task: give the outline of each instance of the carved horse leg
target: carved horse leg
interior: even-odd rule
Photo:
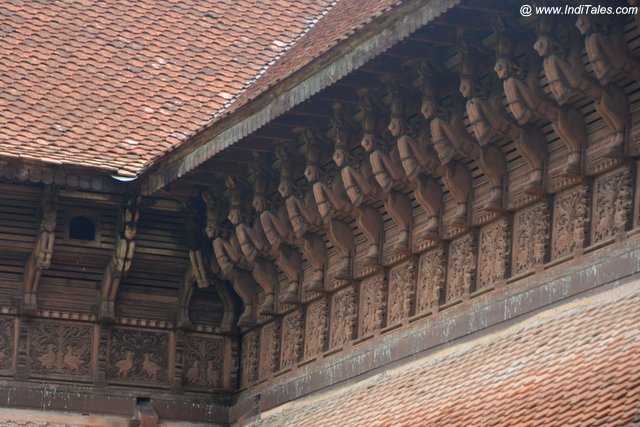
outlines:
[[[329,223],[328,233],[327,233],[332,243],[338,251],[340,258],[340,263],[334,277],[340,279],[346,279],[351,277],[351,263],[352,257],[355,247],[353,233],[353,231],[350,226],[343,222],[335,219],[332,219]]]
[[[253,315],[253,305],[255,297],[255,283],[251,275],[247,271],[235,269],[233,274],[232,283],[233,288],[240,297],[244,305],[244,309],[238,321],[238,326],[251,326],[254,324]]]
[[[604,89],[601,99],[595,103],[595,107],[612,130],[611,140],[607,146],[607,151],[605,155],[609,157],[623,157],[625,149],[626,130],[630,122],[629,102],[627,97],[621,89],[614,85],[607,85]]]
[[[234,305],[233,300],[227,288],[219,281],[215,279],[214,284],[217,293],[220,298],[223,305],[223,318],[220,327],[220,332],[228,332],[233,329],[235,313],[235,309]]]
[[[411,181],[414,188],[414,194],[418,202],[427,214],[427,222],[424,228],[424,238],[431,240],[439,240],[439,219],[442,207],[442,191],[440,185],[435,179],[422,175]]]
[[[311,265],[312,269],[312,276],[309,285],[309,290],[314,291],[318,291],[324,289],[324,269],[327,256],[325,243],[318,235],[307,232],[304,236],[301,237],[301,248],[305,257]]]
[[[479,165],[489,181],[491,186],[490,197],[485,205],[485,209],[493,211],[502,211],[504,208],[503,192],[504,178],[506,171],[506,160],[504,154],[501,150],[491,145],[485,145],[482,149],[479,159]]]
[[[453,219],[452,224],[459,227],[464,227],[468,226],[469,218],[468,206],[472,189],[472,180],[471,175],[467,168],[462,163],[451,161],[442,169],[442,174],[445,185],[453,195],[457,205],[455,215]]]
[[[257,257],[252,264],[252,272],[254,278],[265,294],[265,298],[258,308],[258,314],[262,315],[273,314],[274,312],[274,288],[278,281],[278,276],[277,271],[272,262],[261,257]]]
[[[410,229],[412,221],[412,207],[410,201],[404,193],[396,190],[388,192],[385,202],[385,208],[400,230],[398,238],[393,250],[398,253],[405,253],[409,251]]]
[[[284,303],[293,304],[298,302],[298,292],[300,273],[302,270],[302,261],[298,251],[294,248],[288,245],[281,245],[278,251],[278,258],[276,262],[287,278],[288,282],[287,288],[279,300]]]
[[[369,206],[361,206],[355,212],[356,222],[357,226],[361,229],[367,238],[369,245],[369,249],[363,264],[375,266],[380,265],[380,258],[381,246],[380,242],[383,231],[383,223],[381,215],[377,209]]]

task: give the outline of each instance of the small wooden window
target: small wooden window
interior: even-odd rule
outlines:
[[[69,223],[69,238],[72,239],[84,241],[96,241],[96,226],[93,220],[87,217],[83,216],[76,216],[71,219]]]

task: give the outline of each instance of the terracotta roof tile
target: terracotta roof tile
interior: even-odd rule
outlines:
[[[428,356],[404,368],[399,368],[333,392],[325,397],[316,397],[309,401],[301,400],[254,423],[260,426],[348,425],[353,426],[460,426],[483,425],[520,426],[556,425],[611,426],[635,425],[640,422],[640,338],[637,327],[640,321],[640,283],[624,296],[612,291],[591,299],[554,309],[527,320],[502,332]]]
[[[26,157],[69,164],[89,165],[123,174],[137,174],[152,161],[183,142],[186,136],[210,122],[212,115],[240,93],[261,69],[285,50],[330,4],[329,0],[270,1],[242,0],[202,1],[143,0],[134,2],[73,0],[64,2],[13,0],[0,3],[0,155],[10,157]],[[128,138],[137,141],[136,148],[132,150]]]

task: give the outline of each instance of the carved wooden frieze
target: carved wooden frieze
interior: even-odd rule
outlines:
[[[186,385],[199,386],[210,388],[218,388],[222,387],[223,356],[223,339],[219,337],[213,337],[197,334],[187,334],[184,343],[184,381]]]
[[[293,366],[299,361],[302,353],[303,339],[303,316],[301,310],[297,310],[285,316],[283,320],[282,333],[281,356],[281,369]]]
[[[256,331],[250,331],[245,334],[242,339],[241,358],[241,385],[246,386],[257,380],[258,366],[258,337]]]
[[[587,223],[589,215],[588,198],[588,189],[586,185],[582,185],[557,194],[554,201],[552,241],[552,258],[557,259],[570,254],[576,250],[585,246],[587,227]]]
[[[0,317],[0,374],[11,372],[13,365],[14,351],[15,323],[15,319],[8,317]]]
[[[473,233],[467,233],[467,234],[453,241],[449,247],[448,271],[447,284],[447,302],[455,301],[460,299],[471,292],[474,280],[474,274],[476,265],[475,254],[475,239]]]
[[[513,274],[516,275],[532,270],[535,266],[544,264],[546,255],[550,228],[548,207],[546,202],[543,202],[518,212],[515,216],[514,233],[513,264]]]
[[[421,255],[419,266],[419,275],[416,296],[416,314],[432,312],[439,302],[445,283],[445,256],[443,248],[437,248]]]
[[[360,294],[360,336],[368,335],[380,329],[384,320],[385,310],[385,274],[378,274],[373,276],[363,279],[361,283]]]
[[[602,176],[595,181],[592,235],[592,243],[598,243],[613,237],[627,228],[631,210],[632,202],[631,175],[629,168],[623,168]]]
[[[510,247],[509,224],[506,219],[501,219],[482,228],[480,232],[480,242],[478,268],[478,276],[477,289],[481,289],[493,286],[497,282],[506,278],[507,275],[509,252]]]
[[[116,381],[134,382],[142,385],[147,384],[151,385],[166,384],[168,380],[167,372],[168,368],[168,333],[155,332],[124,328],[112,328],[110,332],[109,353],[109,364],[108,375],[111,380]]]
[[[387,325],[398,323],[407,318],[411,315],[413,309],[415,290],[416,264],[414,260],[410,260],[391,269],[389,282],[388,311]]]
[[[41,321],[35,321],[30,324],[29,335],[28,363],[30,374],[34,376],[50,375],[55,374],[77,377],[88,377],[91,373],[91,348],[93,329],[90,325],[84,324]]]
[[[352,339],[356,320],[356,310],[355,291],[352,287],[348,287],[337,292],[333,295],[331,323],[330,348],[340,347]]]
[[[305,350],[304,355],[305,359],[316,355],[324,350],[328,331],[327,324],[327,308],[326,299],[322,298],[308,305],[306,319],[305,344]]]
[[[279,338],[280,340],[280,332],[279,321],[277,320],[267,324],[262,327],[260,338],[260,350],[259,373],[259,378],[264,378],[270,374],[277,370],[280,351]]]

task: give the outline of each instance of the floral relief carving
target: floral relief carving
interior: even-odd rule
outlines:
[[[7,317],[0,317],[0,372],[10,370],[13,364],[14,342],[14,319]]]
[[[595,206],[593,214],[593,244],[610,238],[625,230],[631,210],[632,198],[631,182],[629,169],[625,168],[608,175],[601,177],[596,183],[597,188],[595,198]]]
[[[584,246],[586,237],[586,227],[588,218],[587,193],[587,189],[584,185],[580,187],[560,193],[556,197],[554,205],[554,210],[552,256],[555,259],[570,254],[576,249]]]
[[[306,327],[305,358],[311,357],[323,351],[325,344],[327,332],[327,314],[326,299],[321,299],[312,303],[308,306]]]
[[[247,332],[242,339],[241,358],[241,382],[242,386],[246,386],[256,380],[258,365],[258,338],[256,333],[252,331],[253,332]]]
[[[480,233],[480,245],[478,275],[478,289],[493,285],[496,282],[505,278],[507,273],[507,268],[509,249],[508,222],[503,219],[483,227]]]
[[[163,384],[167,382],[168,354],[168,334],[128,329],[114,328],[111,330],[109,358],[110,362],[109,374],[111,378],[116,380],[139,381],[150,383]]]
[[[549,233],[549,221],[548,208],[546,203],[542,203],[517,213],[515,217],[515,230],[513,266],[514,274],[524,273],[545,262],[545,257]]]
[[[384,273],[364,279],[361,284],[360,301],[361,310],[360,317],[361,324],[360,327],[360,336],[372,333],[381,327],[384,319],[385,309],[385,278]]]
[[[35,374],[61,374],[77,376],[88,376],[91,372],[91,356],[92,328],[88,325],[64,324],[65,323],[36,321],[31,324],[29,335],[29,370]]]
[[[277,362],[280,350],[279,341],[279,325],[277,321],[274,321],[264,326],[261,332],[259,372],[260,378],[265,378],[270,373],[274,372],[277,367]]]
[[[415,286],[416,266],[414,261],[409,261],[392,269],[390,274],[389,287],[389,301],[388,324],[400,322],[404,318],[408,318],[413,307],[413,299],[415,292]]]
[[[475,244],[473,235],[470,233],[452,242],[449,249],[449,269],[447,287],[447,301],[451,301],[456,300],[469,293],[473,283],[475,264],[475,255],[474,257]]]
[[[349,287],[337,292],[333,298],[331,334],[330,345],[331,348],[342,346],[347,342],[352,339],[353,331],[355,326],[356,316],[356,309],[355,292],[353,288]]]
[[[283,321],[282,333],[283,337],[282,342],[281,368],[284,368],[292,366],[296,364],[301,356],[303,335],[303,322],[302,313],[298,310],[293,313],[286,316]]]
[[[417,292],[417,313],[431,311],[438,305],[442,291],[444,287],[445,275],[445,257],[444,252],[441,248],[437,248],[422,255],[420,259],[419,270],[419,276]]]
[[[201,335],[187,335],[185,342],[184,358],[185,374],[185,382],[189,385],[212,387],[222,387],[222,356],[223,340],[220,338],[214,338]]]

